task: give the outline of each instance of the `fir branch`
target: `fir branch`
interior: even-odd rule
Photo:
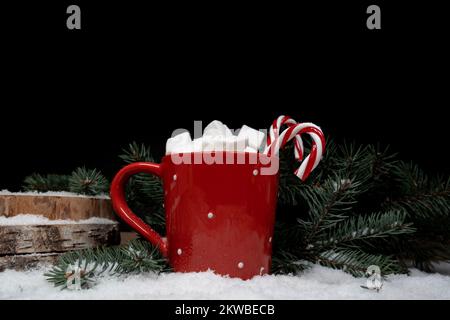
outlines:
[[[370,166],[371,180],[375,183],[384,181],[385,178],[391,175],[392,171],[396,169],[399,163],[397,157],[397,153],[391,153],[389,146],[382,149],[380,145],[374,146],[369,144],[368,151],[370,155]]]
[[[291,274],[296,275],[310,268],[312,264],[308,261],[304,260],[300,260],[298,256],[292,253],[285,251],[279,251],[273,256],[272,263],[272,268],[271,272],[275,274]]]
[[[311,243],[319,234],[325,230],[333,227],[338,223],[346,219],[346,215],[355,203],[355,197],[359,192],[359,183],[343,179],[338,174],[329,179],[321,186],[310,186],[305,189],[304,196],[310,207],[309,210],[308,220],[297,219],[305,235],[305,243]]]
[[[347,247],[360,248],[362,243],[370,245],[371,240],[376,238],[381,239],[392,238],[400,235],[409,234],[416,231],[412,227],[412,223],[405,223],[406,215],[403,211],[391,211],[383,213],[376,213],[368,215],[361,215],[347,218],[346,220],[338,224],[330,230],[321,234],[321,238],[314,243],[313,247],[318,247],[322,250],[329,248]]]
[[[327,179],[331,175],[335,174],[341,170],[340,160],[338,156],[340,148],[338,144],[331,138],[327,137],[326,150],[320,163],[320,166],[315,170],[311,174],[306,183],[312,184],[316,184]]]
[[[302,229],[296,223],[284,222],[278,219],[275,223],[274,233],[273,240],[273,249],[274,253],[281,252],[291,252],[298,251],[298,249],[303,247],[303,237],[304,237]]]
[[[410,264],[419,269],[426,272],[434,272],[434,263],[439,262],[450,262],[450,241],[448,237],[431,234],[422,234],[419,230],[419,232],[401,241],[394,241],[394,246],[391,242],[391,247],[396,248],[393,251],[399,260],[406,264]]]
[[[366,181],[370,179],[371,154],[368,146],[358,146],[354,143],[349,144],[345,143],[339,147],[339,153],[336,158],[338,165],[339,170],[344,178],[353,180],[362,181]]]
[[[76,265],[82,268],[81,277],[81,284],[82,288],[88,288],[103,274],[120,275],[125,274],[147,272],[155,272],[157,273],[166,272],[170,270],[166,262],[157,249],[145,240],[135,239],[122,246],[92,248],[81,250],[68,252],[59,257],[57,264],[48,272],[45,275],[48,281],[59,287],[66,288],[68,275],[67,272],[71,267]]]
[[[150,147],[143,144],[138,144],[137,142],[133,141],[133,142],[129,144],[127,148],[123,149],[122,151],[123,153],[118,157],[121,159],[126,163],[128,164],[138,162],[154,162],[154,159],[151,153],[151,149]]]
[[[95,169],[91,170],[82,167],[76,169],[72,174],[69,179],[69,190],[75,193],[89,195],[97,195],[108,192],[109,188],[109,184],[106,178],[100,172]]]
[[[28,176],[24,179],[23,186],[23,190],[28,191],[36,191],[40,192],[55,191],[68,191],[69,187],[69,176],[65,175],[51,174],[43,175],[36,173],[32,173],[34,174]]]
[[[304,201],[302,194],[306,184],[302,183],[293,173],[296,164],[298,167],[298,162],[294,161],[293,149],[293,145],[288,145],[286,148],[280,151],[280,167],[279,171],[280,175],[279,181],[278,204],[284,206],[297,206],[299,203]]]
[[[406,271],[404,267],[393,258],[383,255],[368,254],[359,250],[351,250],[348,249],[344,250],[332,250],[321,253],[317,258],[316,263],[328,267],[335,269],[340,269],[351,274],[356,277],[364,277],[368,267],[373,265],[377,266],[381,269],[382,275],[386,275],[394,273],[405,273]]]
[[[153,228],[157,232],[164,235],[166,231],[165,222],[165,211],[161,204],[150,204],[146,202],[139,198],[130,201],[128,201],[129,205],[133,212],[134,212],[145,222]]]
[[[389,176],[391,172],[396,166],[397,162],[396,155],[390,152],[389,147],[382,149],[378,144],[377,146],[371,145],[360,145],[358,146],[354,143],[344,143],[338,147],[335,156],[334,154],[335,172],[339,173],[344,179],[348,179],[352,181],[358,181],[359,183],[360,194],[363,194],[377,187],[381,183],[383,183],[385,178]]]
[[[154,204],[162,205],[164,200],[163,187],[160,179],[154,176],[145,174],[139,174],[132,177],[129,183],[132,187],[127,189],[127,197],[130,202],[137,201],[144,202],[145,204],[156,205]],[[154,159],[151,153],[150,147],[148,147],[143,144],[137,144],[136,142],[132,142],[126,149],[123,149],[123,153],[118,157],[128,164],[136,162],[154,162]]]
[[[159,233],[164,234],[165,232],[165,212],[163,207],[164,199],[164,195],[162,183],[160,179],[154,176],[145,174],[138,174],[130,178],[126,190],[127,201],[130,207],[134,212]],[[154,162],[154,159],[151,153],[150,147],[134,142],[127,146],[127,148],[123,149],[122,154],[118,157],[128,164],[136,162]]]
[[[135,240],[124,246],[120,247],[123,259],[119,259],[115,272],[122,274],[146,272],[154,272],[161,273],[170,270],[166,261],[162,256],[157,248],[153,246],[145,240]]]
[[[383,208],[392,208],[405,210],[411,218],[426,220],[435,219],[438,217],[450,218],[450,179],[446,180],[440,177],[429,178],[417,165],[402,162],[393,173],[399,189],[399,197],[389,197],[383,204]]]

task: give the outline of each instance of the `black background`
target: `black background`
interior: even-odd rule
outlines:
[[[355,140],[359,142],[388,144],[404,158],[414,160],[430,171],[449,173],[447,149],[448,63],[449,52],[445,10],[438,2],[384,1],[359,2],[337,1],[291,4],[231,2],[146,4],[129,1],[75,1],[17,2],[1,5],[2,56],[0,134],[1,138],[0,187],[17,190],[25,176],[33,172],[50,173],[67,173],[82,165],[100,168],[110,177],[122,165],[116,156],[126,144],[134,140],[151,144],[157,159],[163,154],[166,140],[175,128],[193,129],[193,120],[203,120],[205,124],[214,119],[222,120],[232,128],[247,124],[256,128],[267,128],[280,113],[288,114],[300,121],[311,121],[321,126],[326,134],[339,140]],[[366,30],[366,9],[369,4],[379,4],[382,12],[382,30]],[[69,4],[78,4],[81,8],[82,30],[66,30],[66,9]]]

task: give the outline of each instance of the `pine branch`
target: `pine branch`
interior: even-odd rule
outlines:
[[[389,244],[396,250],[392,250],[399,260],[406,264],[412,264],[419,269],[426,272],[434,272],[434,263],[439,262],[450,262],[450,241],[448,237],[438,236],[431,234],[422,234],[419,230],[419,232],[407,238],[400,242],[396,241]]]
[[[151,150],[149,146],[145,146],[143,143],[139,145],[139,144],[134,141],[128,145],[128,147],[122,150],[124,152],[118,157],[121,159],[126,163],[128,164],[138,162],[154,162],[154,159],[151,153]]]
[[[358,198],[367,194],[370,189],[370,195],[374,196],[381,192],[381,196],[385,195],[385,190],[376,190],[386,187],[386,179],[393,174],[390,173],[397,165],[396,155],[391,153],[388,148],[382,149],[378,146],[356,146],[354,143],[350,144],[336,145],[334,141],[330,140],[327,144],[327,151],[324,156],[319,167],[316,169],[306,183],[302,182],[296,177],[292,173],[299,162],[294,160],[292,147],[288,147],[280,153],[280,172],[279,195],[279,205],[286,206],[309,205],[307,198],[305,202],[305,196],[308,196],[306,188],[310,186],[319,186],[325,183],[331,178],[339,176],[341,181],[351,181],[358,184]]]
[[[98,195],[109,191],[109,184],[107,180],[100,172],[95,169],[90,170],[84,167],[80,168],[77,168],[72,174],[69,179],[69,190],[75,193],[89,195]]]
[[[368,151],[370,155],[370,168],[371,178],[372,182],[383,182],[385,178],[391,175],[392,171],[396,169],[399,163],[397,159],[397,153],[391,153],[389,147],[385,147],[384,149],[381,149],[380,145],[374,146],[369,144]]]
[[[156,231],[161,234],[164,235],[166,231],[165,222],[165,211],[162,205],[156,204],[149,204],[144,202],[140,202],[137,198],[136,200],[129,202],[130,207],[132,210],[134,212]]]
[[[370,151],[369,146],[358,146],[354,143],[347,144],[345,143],[340,146],[338,156],[336,157],[336,161],[338,165],[338,170],[342,174],[344,178],[353,180],[362,181],[366,181],[370,179],[371,173],[370,167],[371,167],[371,155]]]
[[[387,199],[383,205],[386,208],[404,209],[412,219],[417,220],[417,219],[426,220],[434,219],[437,217],[450,219],[450,179],[445,180],[440,177],[429,178],[417,165],[402,163],[395,169],[394,176],[398,185],[400,196]]]
[[[130,202],[138,201],[153,205],[156,204],[162,205],[164,200],[163,188],[160,179],[154,176],[145,174],[139,174],[132,177],[129,182],[132,187],[128,189],[127,195]],[[129,144],[127,149],[123,149],[123,153],[119,156],[126,164],[137,162],[154,162],[154,159],[151,153],[150,147],[148,147],[143,144],[138,144],[135,142]]]
[[[343,179],[340,176],[336,175],[327,180],[322,186],[311,186],[305,189],[304,196],[310,207],[307,220],[297,219],[305,235],[305,243],[311,243],[319,234],[325,230],[333,227],[340,222],[346,219],[346,216],[355,203],[355,197],[359,192],[359,183]]]
[[[71,270],[71,266],[78,266],[82,268],[81,277],[81,284],[82,288],[88,288],[95,283],[96,279],[104,274],[117,275],[146,272],[154,272],[158,273],[170,271],[165,259],[161,255],[158,250],[145,240],[137,239],[130,241],[127,245],[110,247],[100,247],[68,252],[59,257],[57,264],[45,275],[48,281],[59,287],[66,288],[69,274],[67,272]]]
[[[404,273],[406,272],[405,268],[394,259],[387,256],[370,254],[357,250],[348,250],[332,250],[321,253],[317,258],[316,263],[328,267],[335,269],[340,269],[351,274],[356,277],[363,277],[365,274],[368,267],[373,265],[378,266],[381,270],[382,275],[386,275],[394,273]]]
[[[410,222],[406,222],[406,215],[399,210],[383,211],[377,214],[363,215],[356,214],[361,209],[361,205],[357,200],[362,199],[367,205],[372,200],[377,201],[379,195],[383,196],[387,192],[383,189],[388,186],[387,181],[398,164],[393,154],[388,150],[373,146],[357,146],[353,144],[340,146],[331,145],[334,153],[327,153],[311,182],[305,184],[292,179],[292,165],[288,160],[283,164],[284,158],[281,154],[281,169],[279,202],[281,211],[277,215],[284,218],[288,214],[295,214],[295,210],[287,210],[286,205],[298,208],[301,204],[305,205],[309,213],[307,217],[301,216],[297,218],[300,228],[295,229],[290,224],[283,224],[284,230],[275,229],[276,236],[274,244],[274,256],[279,263],[274,270],[278,272],[298,270],[302,271],[301,267],[297,268],[298,261],[307,260],[313,262],[322,261],[331,251],[345,252],[350,249],[360,251],[350,256],[353,260],[343,264],[340,268],[348,268],[352,274],[357,274],[354,266],[358,263],[364,267],[366,257],[386,257],[388,255],[364,253],[361,249],[367,248],[373,250],[378,241],[399,238],[414,232]],[[333,262],[337,268],[339,262],[344,263],[340,254],[338,261]],[[282,236],[286,240],[276,240]],[[371,204],[368,208],[378,207]],[[283,260],[285,260],[285,269],[283,269]],[[404,271],[404,267],[396,269]],[[282,177],[285,171],[286,178]],[[402,264],[397,262],[398,267]]]
[[[303,244],[304,239],[304,235],[302,230],[297,223],[293,222],[283,222],[277,219],[274,230],[273,243],[273,251],[275,255],[278,252],[298,252],[299,248],[306,247]]]
[[[330,230],[321,234],[319,239],[312,246],[321,250],[343,247],[361,248],[362,245],[370,245],[371,239],[391,239],[396,236],[408,234],[415,232],[415,228],[412,228],[412,223],[405,223],[406,213],[399,211],[389,211],[391,212],[379,213],[350,217],[338,224]]]
[[[160,179],[154,176],[145,174],[133,175],[129,181],[126,190],[127,201],[131,209],[135,212],[147,223],[158,232],[165,234],[165,214],[163,206],[164,200],[164,195],[162,183]],[[128,146],[119,157],[126,163],[143,162],[154,162],[154,159],[151,153],[150,147],[134,142],[128,145]]]
[[[326,139],[327,143],[326,144],[326,152],[325,152],[318,168],[312,172],[310,176],[306,182],[309,184],[316,184],[327,179],[329,177],[341,171],[342,168],[341,161],[338,156],[340,151],[340,147],[332,138],[328,137]]]
[[[305,260],[300,260],[298,256],[289,252],[283,251],[279,251],[273,256],[272,263],[272,268],[271,272],[275,274],[291,274],[296,275],[310,268],[311,267],[311,263]]]
[[[278,200],[278,204],[284,206],[297,206],[299,202],[304,202],[302,194],[305,186],[293,173],[296,164],[298,166],[297,162],[293,160],[294,156],[293,152],[294,152],[292,145],[288,145],[285,149],[280,151],[280,166],[279,173],[280,171],[279,185]]]
[[[397,164],[396,154],[391,153],[388,146],[383,149],[378,145],[360,145],[358,146],[354,143],[344,143],[335,149],[337,154],[333,155],[334,160],[334,172],[338,172],[343,178],[353,181],[358,181],[360,185],[359,187],[361,195],[368,192],[370,190],[372,194],[375,188],[379,187],[390,174]]]
[[[28,191],[36,191],[40,192],[55,191],[68,191],[69,187],[68,188],[69,182],[69,176],[65,175],[52,174],[44,175],[33,173],[32,175],[28,176],[24,179],[23,186],[23,190]]]
[[[89,170],[83,167],[82,168],[78,168],[69,175],[58,175],[54,174],[42,175],[35,173],[25,178],[23,188],[26,191],[37,191],[41,192],[52,191],[65,191],[89,195],[96,195],[108,192],[109,188],[109,184],[107,180],[97,169]]]

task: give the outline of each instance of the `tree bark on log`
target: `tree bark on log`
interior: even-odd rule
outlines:
[[[21,214],[30,214],[41,215],[51,220],[66,219],[74,220],[78,221],[95,217],[105,218],[113,220],[117,220],[112,208],[110,199],[84,197],[66,196],[32,195],[26,195],[18,193],[9,195],[0,195],[0,216],[10,217]]]
[[[49,265],[55,263],[60,254],[54,253],[49,253],[47,254],[28,254],[24,255],[4,256],[0,256],[0,272],[1,272],[7,269],[21,270],[25,270],[34,268],[42,264],[47,264]]]
[[[117,223],[108,223],[106,224],[77,224],[33,225],[8,225],[0,226],[0,255],[15,255],[20,254],[62,252],[81,249],[103,245],[111,245],[120,243],[120,235]]]
[[[0,194],[0,216],[12,217],[22,214],[30,214],[43,216],[51,220],[69,220],[65,224],[54,223],[30,225],[0,225],[0,271],[7,269],[21,270],[34,267],[39,263],[54,263],[57,257],[64,252],[106,245],[115,245],[120,243],[120,236],[119,227],[109,199],[90,197],[81,197],[66,195],[28,194],[14,193]],[[93,217],[104,218],[114,220],[109,223],[77,223],[77,221],[89,219]]]

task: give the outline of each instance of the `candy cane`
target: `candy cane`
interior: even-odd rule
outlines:
[[[310,154],[303,161],[295,173],[303,182],[317,166],[321,160],[325,147],[325,141],[323,133],[319,127],[311,123],[301,123],[299,124],[289,117],[285,116],[281,116],[272,124],[267,140],[267,144],[264,153],[268,155],[278,155],[280,149],[281,149],[290,141],[295,138],[295,156],[298,161],[302,161],[303,151],[303,143],[301,138],[301,134],[306,133],[310,135],[313,140]],[[284,124],[289,127],[279,135],[280,129]]]
[[[267,146],[271,146],[271,142],[275,140],[275,136],[279,134],[279,132],[280,128],[284,125],[292,126],[297,125],[297,122],[293,119],[288,116],[281,116],[274,120],[274,121],[270,128],[269,133],[267,137]],[[299,161],[303,160],[304,149],[303,142],[299,134],[294,138],[296,138],[295,143],[295,158]]]

